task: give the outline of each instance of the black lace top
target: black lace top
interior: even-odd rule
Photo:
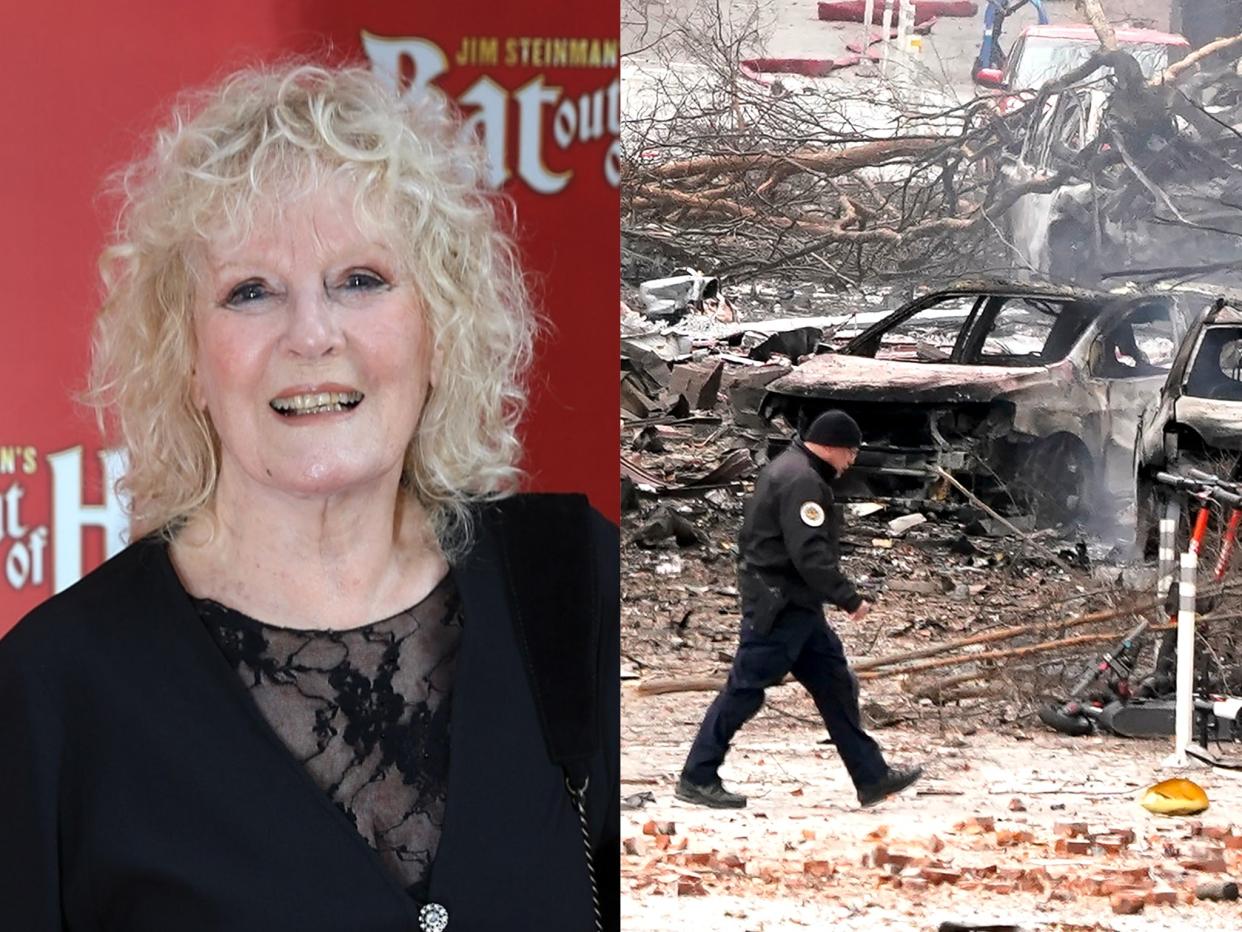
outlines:
[[[212,600],[194,600],[211,635],[242,678],[267,721],[316,782],[354,824],[360,834],[414,899],[427,900],[427,882],[441,832],[447,794],[451,692],[461,629],[460,603],[449,575],[424,600],[400,614],[361,627],[339,631],[290,629],[262,623]]]

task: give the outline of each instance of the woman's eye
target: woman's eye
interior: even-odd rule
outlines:
[[[374,273],[363,271],[350,272],[345,278],[343,284],[346,289],[353,290],[371,290],[384,287],[386,283],[383,279]]]
[[[249,303],[266,297],[269,293],[261,281],[247,281],[236,286],[230,292],[226,300],[226,304],[234,306]]]

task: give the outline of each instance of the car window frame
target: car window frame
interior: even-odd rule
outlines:
[[[1050,334],[1061,314],[1065,313],[1066,307],[1076,299],[1070,296],[1010,292],[993,294],[986,307],[977,314],[972,324],[971,334],[961,347],[960,363],[966,365],[992,367],[997,367],[997,363],[985,362],[982,350],[998,316],[1009,302],[1015,300],[1042,301],[1059,306],[1058,316],[1054,318]],[[1035,369],[1049,365],[1041,359],[1029,366],[1018,366],[1013,368]]]
[[[964,337],[968,333],[982,306],[990,295],[983,292],[977,292],[964,289],[931,293],[900,308],[870,326],[853,338],[840,350],[840,354],[876,359],[884,334],[922,312],[955,298],[974,297],[974,303],[956,337],[949,358],[941,364],[956,364],[959,360]],[[859,351],[870,346],[874,340],[875,348],[869,353]]]
[[[1144,302],[1127,302],[1112,312],[1101,315],[1096,322],[1087,355],[1087,377],[1105,382],[1128,381],[1145,378],[1161,380],[1162,384],[1175,372],[1181,347],[1176,348],[1168,369],[1155,373],[1116,375],[1101,371],[1104,358],[1104,339],[1112,329],[1140,310]],[[1163,309],[1174,339],[1178,340],[1181,334],[1178,316],[1170,295],[1169,302]]]

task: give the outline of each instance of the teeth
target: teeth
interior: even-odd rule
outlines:
[[[360,403],[364,396],[361,392],[322,392],[290,396],[274,399],[268,404],[279,413],[299,415],[342,411],[350,409]]]

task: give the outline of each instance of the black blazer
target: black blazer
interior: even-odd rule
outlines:
[[[150,539],[137,543],[31,613],[0,644],[0,927],[25,932],[225,932],[408,932],[419,929],[419,907],[383,867],[360,835],[281,743],[207,633],[172,568],[164,543]],[[592,906],[581,828],[560,768],[551,761],[512,620],[515,588],[494,529],[485,523],[469,556],[452,569],[463,601],[464,622],[452,711],[452,742],[445,822],[430,880],[430,899],[448,909],[448,932],[593,929]],[[595,569],[603,625],[598,654],[601,751],[590,760],[589,816],[607,928],[617,928],[619,817],[618,567],[616,527],[592,513],[593,553],[545,567],[549,579]]]

